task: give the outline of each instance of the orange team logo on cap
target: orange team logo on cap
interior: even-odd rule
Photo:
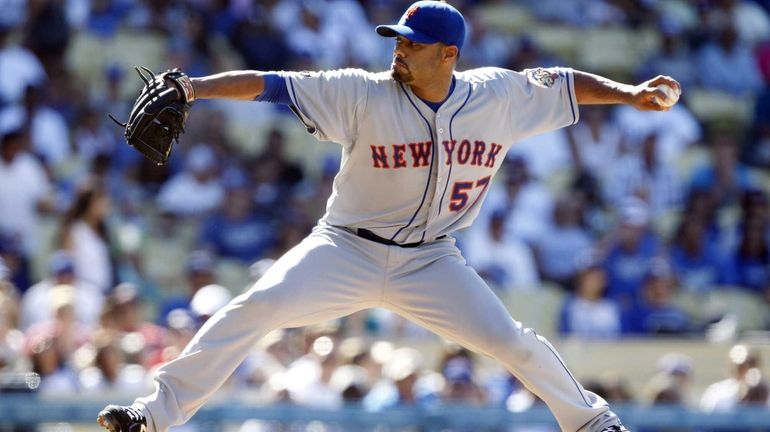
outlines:
[[[419,7],[420,6],[412,6],[406,13],[406,18],[407,20],[413,17],[416,12],[418,11]]]

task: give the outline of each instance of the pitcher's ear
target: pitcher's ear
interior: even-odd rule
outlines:
[[[443,47],[443,53],[442,58],[445,60],[452,60],[456,61],[459,57],[459,50],[457,46],[453,45],[447,45]]]

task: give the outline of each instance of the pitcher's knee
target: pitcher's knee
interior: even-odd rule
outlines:
[[[286,309],[286,302],[283,297],[279,292],[270,289],[264,290],[255,289],[254,287],[234,299],[231,304],[241,308],[250,316],[256,318],[265,318],[275,313]]]
[[[533,335],[524,329],[513,327],[508,327],[489,333],[486,338],[484,350],[493,357],[500,360],[506,359],[518,362],[526,362],[533,356],[534,348],[532,344],[536,340]]]

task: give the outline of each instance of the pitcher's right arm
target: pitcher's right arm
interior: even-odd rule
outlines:
[[[238,71],[230,71],[202,77],[195,78],[191,78],[195,94],[195,99],[223,99],[246,100],[251,101],[258,97],[265,90],[265,81],[263,76],[266,72],[255,71],[251,70],[240,70]]]

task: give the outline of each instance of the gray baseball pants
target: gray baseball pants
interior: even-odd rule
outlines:
[[[156,390],[152,395],[137,399],[135,404],[147,414],[149,431],[165,432],[169,427],[187,422],[224,382],[263,336],[274,329],[305,326],[345,316],[366,308],[379,307],[387,308],[451,341],[497,360],[550,408],[563,431],[597,431],[619,421],[603,399],[583,388],[575,379],[550,343],[514,320],[494,293],[465,261],[451,238],[444,238],[413,248],[383,245],[360,237],[342,228],[318,225],[309,236],[279,259],[252,288],[235,298],[206,322],[178,358],[160,367],[155,376]]]

